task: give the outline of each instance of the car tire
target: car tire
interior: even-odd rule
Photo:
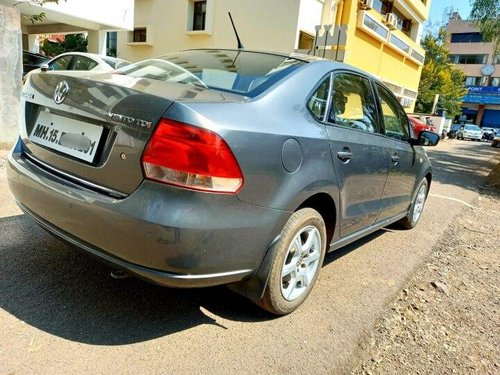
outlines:
[[[428,182],[426,178],[424,178],[419,185],[415,195],[415,198],[411,205],[406,217],[405,217],[398,222],[399,225],[405,229],[411,229],[415,227],[418,223],[422,214],[427,196],[428,192]]]
[[[314,286],[324,259],[326,248],[326,230],[323,218],[315,209],[305,208],[297,211],[290,217],[281,232],[280,238],[275,245],[275,256],[270,271],[266,288],[263,297],[258,303],[262,308],[275,315],[286,315],[297,309],[308,296]]]

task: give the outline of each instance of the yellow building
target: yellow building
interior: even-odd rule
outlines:
[[[350,64],[372,73],[386,83],[399,98],[407,110],[413,111],[424,55],[419,41],[430,6],[430,0],[251,0],[135,0],[135,12],[134,31],[117,33],[117,56],[134,62],[183,49],[198,48],[236,48],[237,44],[227,13],[231,12],[244,46],[248,49],[273,51],[289,53],[296,51],[323,56]],[[325,44],[323,27],[319,32],[317,25],[333,25]],[[319,49],[314,49],[314,44],[319,45]]]
[[[428,17],[431,0],[401,0],[387,1],[375,0],[353,1],[331,1],[338,4],[335,14],[335,25],[347,25],[346,46],[333,47],[334,53],[338,60],[353,65],[371,73],[381,79],[394,93],[400,100],[407,111],[413,111],[417,95],[421,72],[424,60],[424,52],[420,45],[420,39],[423,29],[423,24]]]

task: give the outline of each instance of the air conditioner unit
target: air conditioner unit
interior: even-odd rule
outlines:
[[[394,14],[392,13],[387,13],[386,16],[385,21],[384,23],[386,24],[388,28],[392,30],[397,29],[398,20]]]
[[[373,6],[374,0],[360,0],[359,5],[361,10],[369,10],[373,8]]]

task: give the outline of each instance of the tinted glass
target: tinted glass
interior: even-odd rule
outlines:
[[[257,95],[307,62],[283,56],[245,51],[221,50],[192,50],[168,55],[161,58],[142,61],[120,69],[121,73],[138,78],[146,78],[164,81],[198,85],[204,87],[246,95],[251,97]]]
[[[326,110],[330,81],[330,77],[321,83],[321,84],[309,100],[308,103],[308,107],[316,119],[323,121]]]
[[[338,125],[373,133],[378,131],[376,109],[375,101],[369,80],[363,77],[346,73],[334,75],[332,95],[332,102],[329,117],[329,121]]]
[[[77,56],[76,55],[74,64],[72,70],[88,71],[96,67],[98,64],[97,62],[89,58],[82,56]]]
[[[451,43],[474,43],[483,42],[481,33],[477,32],[471,32],[469,33],[455,33],[451,34]]]
[[[378,94],[379,94],[383,120],[385,129],[385,134],[390,137],[402,140],[408,140],[408,122],[407,117],[403,110],[397,101],[389,92],[389,91],[379,85],[376,85]]]
[[[72,56],[63,56],[56,59],[51,63],[50,64],[50,68],[54,70],[67,70],[67,69],[72,58]]]

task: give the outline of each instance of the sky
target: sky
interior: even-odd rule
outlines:
[[[462,19],[467,19],[469,16],[471,7],[469,0],[432,0],[429,18],[425,28],[427,30],[431,30],[437,27],[440,23],[446,19],[445,12],[452,7],[459,12]]]

